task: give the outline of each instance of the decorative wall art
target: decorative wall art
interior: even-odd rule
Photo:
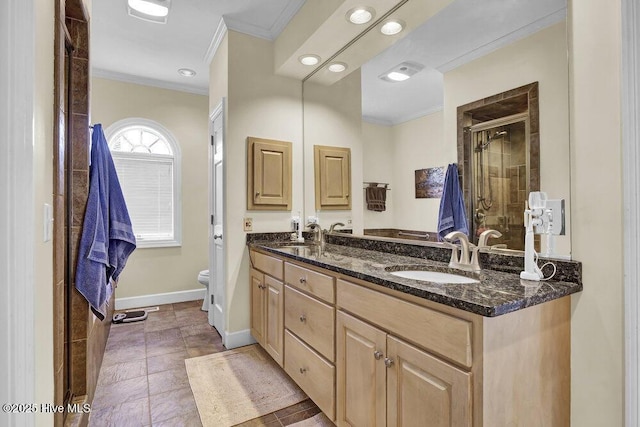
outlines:
[[[436,167],[434,168],[421,169],[415,171],[415,198],[442,198],[445,174],[445,167]]]

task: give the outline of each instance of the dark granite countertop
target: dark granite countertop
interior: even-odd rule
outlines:
[[[486,269],[477,274],[449,268],[447,263],[377,251],[327,243],[322,255],[316,246],[296,247],[290,243],[274,242],[257,242],[253,241],[249,246],[328,270],[432,301],[487,317],[494,317],[546,302],[581,291],[582,283],[553,280],[536,282],[521,280],[518,274]],[[391,271],[408,269],[437,271],[466,276],[476,279],[480,283],[466,284],[441,284],[402,278],[391,274]]]

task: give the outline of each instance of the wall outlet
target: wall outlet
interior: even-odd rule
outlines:
[[[348,225],[352,225],[352,219],[348,219],[347,222]]]
[[[244,218],[243,223],[243,227],[244,231],[252,231],[252,226],[253,222],[252,218]]]

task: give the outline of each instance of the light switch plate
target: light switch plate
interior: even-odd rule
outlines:
[[[243,223],[243,227],[244,231],[252,231],[252,218],[244,218]]]

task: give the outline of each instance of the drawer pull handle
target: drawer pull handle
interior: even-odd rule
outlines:
[[[301,374],[304,374],[307,370],[307,368],[300,368],[299,370]]]
[[[384,361],[385,366],[388,368],[389,368],[393,365],[394,361],[394,360],[389,358],[385,358]]]
[[[383,353],[381,351],[377,350],[375,351],[374,352],[374,356],[376,360],[380,360],[383,356]]]
[[[303,314],[301,314],[299,318],[300,322],[304,322],[302,323],[306,322],[307,319],[305,315]]]
[[[305,284],[307,280],[305,279],[307,278],[301,277],[300,277],[299,281],[301,284]]]

